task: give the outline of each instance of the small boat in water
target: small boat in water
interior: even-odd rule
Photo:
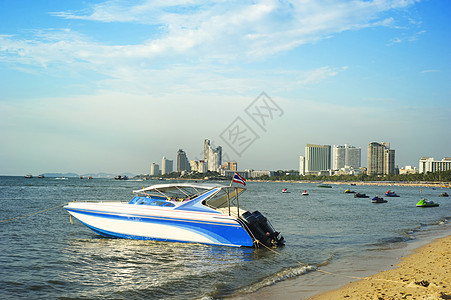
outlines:
[[[135,195],[132,200],[123,202],[113,201],[100,202],[96,201],[72,202],[64,207],[70,214],[96,233],[107,237],[178,242],[187,242],[240,247],[258,247],[262,244],[268,247],[280,246],[284,244],[284,238],[275,230],[267,219],[258,211],[250,212],[239,207],[238,196],[246,189],[241,187],[235,187],[211,184],[172,183],[170,184],[160,184],[133,191]]]
[[[34,177],[33,176],[32,174],[28,174],[23,177],[29,179]]]
[[[354,194],[354,198],[369,198],[369,196],[367,196],[367,195],[363,193],[358,193],[358,192]]]
[[[343,192],[346,193],[357,193],[355,191],[351,191],[350,189],[347,189]]]
[[[444,192],[440,194],[439,197],[448,197],[449,195],[445,192]]]
[[[389,201],[385,200],[381,197],[376,196],[372,199],[372,203],[385,203]]]
[[[38,178],[45,178],[45,175],[44,174],[40,174],[39,176],[38,174]]]
[[[305,196],[309,195],[307,191],[305,189],[302,193],[303,196]]]
[[[128,180],[128,176],[124,175],[125,176],[121,175],[118,175],[113,179],[118,180]]]
[[[332,188],[332,186],[331,185],[321,184],[319,185],[317,185],[317,187],[324,188]]]
[[[389,190],[389,192],[388,190],[385,194],[385,196],[390,197],[399,197],[399,195],[398,195],[394,192]]]
[[[282,190],[282,193],[291,193],[286,189],[288,188],[286,188]]]
[[[429,201],[423,198],[424,199],[422,199],[415,205],[418,207],[438,207],[439,205],[440,204],[433,202],[435,201],[429,200]]]

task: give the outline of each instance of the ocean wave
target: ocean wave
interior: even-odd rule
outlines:
[[[239,290],[236,294],[246,294],[253,293],[262,288],[273,285],[280,282],[293,278],[306,274],[317,269],[317,266],[306,265],[308,266],[300,266],[287,268],[260,280],[249,286],[243,288]]]

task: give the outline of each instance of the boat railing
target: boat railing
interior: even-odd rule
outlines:
[[[85,200],[87,199],[78,200],[76,199],[71,202],[76,202],[93,203],[127,203],[130,201],[118,200],[103,200],[89,199]]]

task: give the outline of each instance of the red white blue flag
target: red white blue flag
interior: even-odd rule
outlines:
[[[246,179],[245,179],[236,172],[233,178],[233,182],[240,183],[244,185],[245,187],[246,183]]]

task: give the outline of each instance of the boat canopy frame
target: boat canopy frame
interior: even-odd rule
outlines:
[[[227,208],[229,217],[232,215],[232,207],[236,207],[237,214],[239,217],[239,195],[247,189],[243,187],[226,186],[218,184],[200,184],[178,183],[171,183],[169,184],[162,184],[154,185],[138,190],[134,190],[133,193],[138,196],[144,196],[152,198],[183,200],[191,202],[195,202],[197,199],[205,206],[215,210]],[[216,191],[212,193],[205,198],[201,196],[212,191],[212,190],[216,189]]]

